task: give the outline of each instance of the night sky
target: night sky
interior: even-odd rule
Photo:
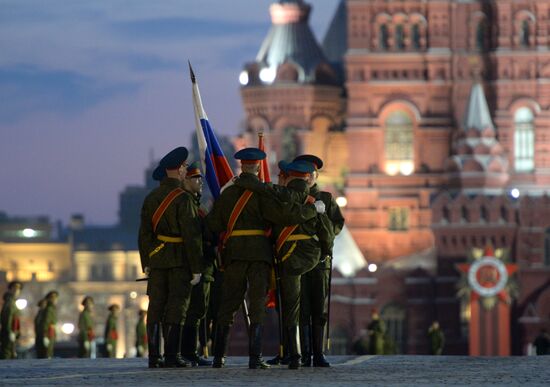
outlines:
[[[44,215],[67,224],[71,213],[83,213],[88,224],[113,224],[117,220],[118,195],[126,185],[143,185],[143,174],[152,157],[157,159],[173,147],[189,144],[194,125],[187,60],[191,60],[197,76],[205,109],[216,132],[222,134],[236,134],[242,126],[244,115],[239,92],[238,76],[244,63],[253,60],[270,26],[269,6],[274,0],[47,0],[0,0],[0,210],[11,216]],[[322,40],[339,0],[308,0],[314,7],[310,23],[318,39]]]

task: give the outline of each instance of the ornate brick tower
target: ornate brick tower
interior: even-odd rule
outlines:
[[[308,25],[311,7],[302,0],[282,0],[271,5],[270,10],[272,21],[272,26],[259,51],[255,61],[247,64],[240,77],[243,102],[246,113],[246,130],[237,142],[237,147],[257,145],[257,131],[264,131],[266,138],[266,145],[272,166],[279,159],[290,160],[300,153],[312,153],[320,156],[326,163],[320,178],[320,184],[336,187],[343,187],[345,168],[347,164],[347,146],[343,132],[343,124],[344,102],[337,74],[327,60]]]

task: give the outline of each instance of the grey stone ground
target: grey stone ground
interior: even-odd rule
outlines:
[[[359,357],[330,357],[333,367],[326,369],[315,368],[292,371],[283,366],[265,370],[248,370],[246,358],[228,358],[228,368],[219,370],[207,368],[171,369],[150,370],[146,368],[146,361],[142,359],[97,359],[93,360],[75,359],[0,361],[0,385],[69,385],[73,386],[84,385],[109,386],[135,385],[214,386],[243,386],[247,385],[266,386],[350,386],[429,385],[433,386],[452,385],[475,385],[479,386],[496,385],[550,386],[550,356],[493,358],[452,356],[433,357],[429,356],[363,356]]]

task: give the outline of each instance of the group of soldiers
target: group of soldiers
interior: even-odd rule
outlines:
[[[17,359],[16,345],[21,333],[21,325],[20,312],[15,303],[23,287],[22,283],[18,281],[13,281],[8,284],[7,292],[3,295],[4,303],[2,307],[0,325],[0,359]],[[55,290],[51,290],[37,304],[38,310],[34,320],[36,358],[47,359],[54,357],[54,348],[56,340],[57,308],[57,301],[60,294]],[[94,300],[91,296],[85,296],[82,302],[83,309],[79,315],[78,326],[78,357],[85,358],[91,358],[95,344]],[[112,358],[116,357],[116,350],[118,338],[117,324],[120,308],[117,304],[108,306],[109,314],[106,321],[104,335],[105,352],[103,356]],[[143,357],[147,350],[148,345],[145,319],[146,311],[140,310],[136,327],[136,349],[138,357]]]
[[[270,364],[287,364],[291,370],[305,366],[329,367],[324,353],[333,240],[343,227],[344,219],[331,193],[319,191],[316,180],[324,162],[314,155],[297,156],[292,162],[279,162],[278,184],[264,183],[259,178],[261,162],[267,155],[259,148],[245,148],[233,155],[241,164],[241,174],[225,185],[208,215],[200,206],[202,187],[202,173],[197,163],[188,164],[188,150],[179,146],[162,158],[152,177],[161,183],[146,198],[142,207],[139,246],[143,272],[147,275],[149,303],[147,327],[149,350],[149,367],[183,367],[201,365],[221,368],[225,364],[230,332],[237,311],[242,307],[246,315],[249,340],[249,369],[262,369],[271,366],[262,358],[262,337],[268,294],[275,288],[279,315],[281,351]],[[197,349],[200,323],[209,312],[213,335],[213,362],[198,356]],[[164,343],[164,355],[161,354],[161,337]]]

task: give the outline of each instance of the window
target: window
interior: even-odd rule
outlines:
[[[388,174],[393,175],[400,173],[404,175],[409,175],[414,171],[413,154],[413,124],[408,114],[402,111],[395,111],[389,115],[385,123],[385,154],[386,164],[385,169]]]
[[[521,22],[520,33],[520,44],[525,47],[529,46],[530,31],[529,30],[529,24],[528,20],[524,20]]]
[[[389,354],[404,353],[406,348],[405,326],[406,328],[406,313],[404,308],[395,304],[390,304],[382,308],[380,317],[386,326],[385,354]]]
[[[484,21],[480,21],[477,26],[476,31],[476,48],[479,50],[484,50],[485,48],[485,44],[486,26]]]
[[[514,138],[514,163],[516,172],[531,172],[534,168],[534,117],[532,112],[529,108],[523,107],[516,111],[514,118],[515,127]]]
[[[414,24],[412,27],[411,35],[412,37],[412,44],[415,49],[419,49],[420,47],[420,27],[418,24]]]
[[[545,244],[544,259],[544,263],[546,266],[550,266],[550,228],[547,228],[545,232]]]
[[[403,49],[404,47],[404,35],[403,26],[401,25],[397,25],[395,31],[395,37],[396,45],[397,49]]]
[[[393,207],[389,208],[388,215],[388,229],[391,231],[403,231],[408,230],[409,226],[409,209],[405,207]]]
[[[388,29],[386,25],[384,24],[379,27],[379,47],[383,49],[387,49],[388,47]]]
[[[280,159],[287,160],[292,160],[297,156],[299,152],[299,148],[296,135],[297,129],[293,127],[286,127],[283,131],[282,139],[281,144],[281,150],[282,158]]]

